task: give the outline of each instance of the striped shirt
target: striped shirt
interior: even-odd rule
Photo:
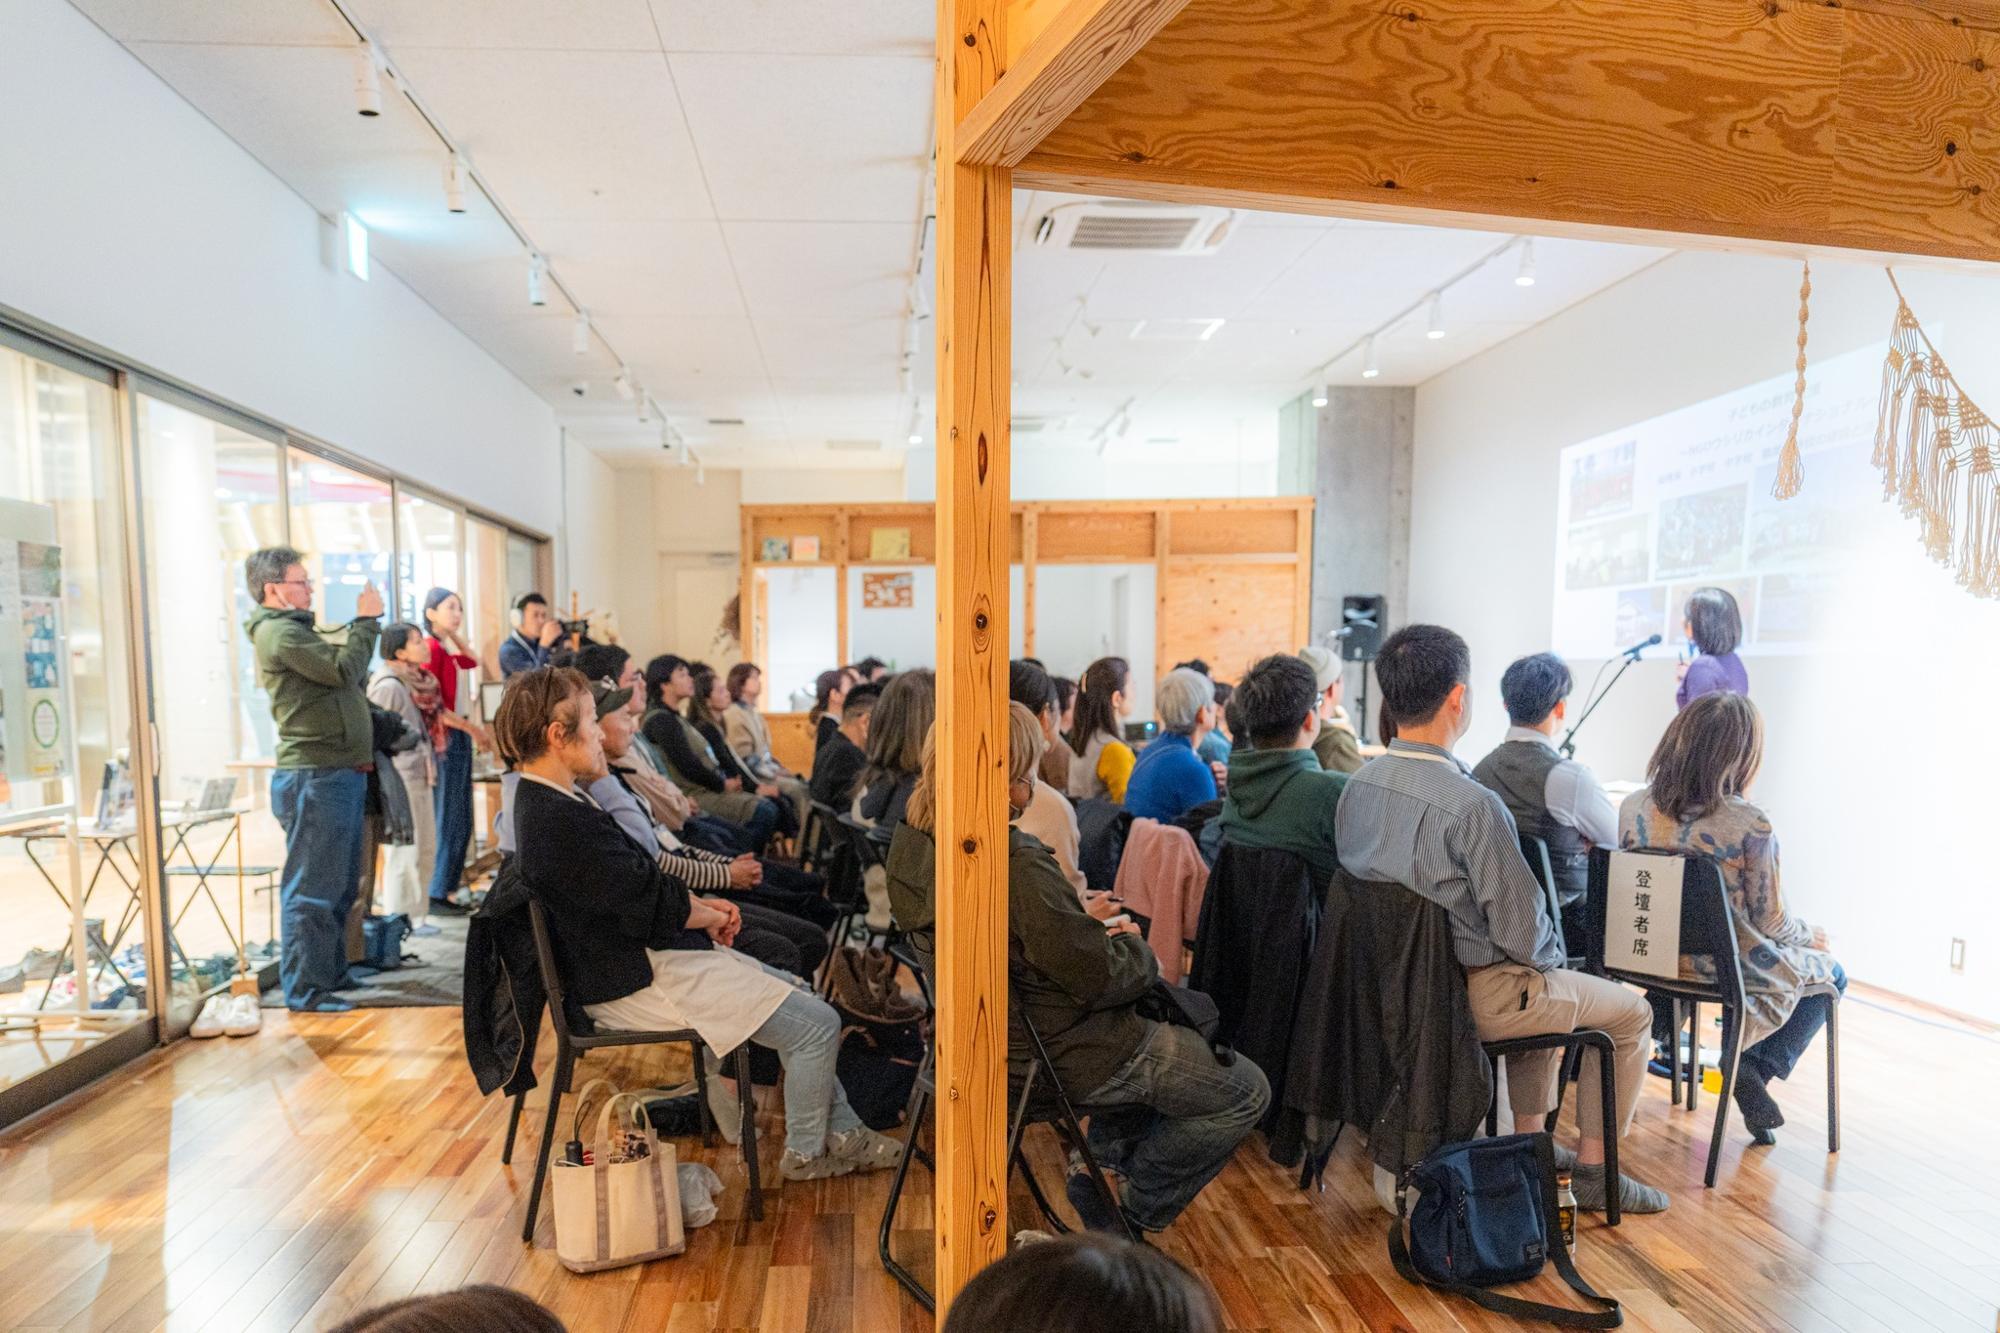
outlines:
[[[1480,967],[1511,960],[1543,970],[1564,966],[1564,952],[1544,907],[1544,893],[1521,855],[1515,823],[1499,796],[1474,779],[1459,759],[1439,747],[1395,740],[1386,754],[1371,760],[1348,779],[1337,808],[1335,836],[1342,868],[1361,879],[1401,883],[1444,907],[1451,920],[1457,958],[1464,967]]]
[[[663,826],[654,824],[644,806],[614,770],[591,784],[587,792],[613,817],[630,839],[655,854],[662,869],[680,880],[688,890],[698,893],[730,889],[729,866],[731,858],[702,849],[688,847]]]

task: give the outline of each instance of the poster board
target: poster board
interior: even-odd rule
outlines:
[[[63,616],[62,561],[53,507],[15,500],[0,500],[0,784],[0,818],[45,805],[42,784],[70,777],[73,755],[71,686]]]

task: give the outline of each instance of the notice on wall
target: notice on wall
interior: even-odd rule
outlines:
[[[1678,858],[1616,851],[1610,853],[1606,912],[1605,961],[1607,967],[1666,978],[1679,977],[1682,883],[1686,862]]]
[[[871,530],[869,558],[873,560],[901,560],[911,558],[911,531],[905,527],[878,527]]]
[[[911,572],[864,572],[862,576],[862,604],[865,609],[909,609],[914,607],[914,577]]]
[[[801,535],[793,537],[791,545],[791,558],[796,561],[818,561],[821,556],[820,538],[815,535]]]

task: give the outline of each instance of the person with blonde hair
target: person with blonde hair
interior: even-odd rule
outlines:
[[[1141,1017],[1138,1003],[1160,979],[1153,953],[1130,920],[1099,921],[1088,913],[1045,845],[1014,827],[1008,842],[1009,1073],[1024,1078],[1033,1050],[1023,1020],[1032,1021],[1067,1092],[1080,1109],[1118,1106],[1123,1111],[1090,1116],[1089,1144],[1103,1167],[1123,1179],[1119,1208],[1134,1231],[1161,1231],[1171,1224],[1225,1164],[1262,1115],[1271,1095],[1263,1071],[1240,1053],[1225,1065],[1196,1031]],[[926,968],[934,956],[937,760],[935,727],[924,739],[921,774],[888,850],[888,886],[894,917]],[[1039,722],[1027,707],[1010,705],[1007,802],[1016,817],[1033,798],[1042,736]],[[1110,1231],[1121,1227],[1087,1173],[1075,1171],[1068,1182],[1069,1201],[1089,1228]]]
[[[1730,905],[1746,1002],[1744,1042],[1733,1094],[1756,1143],[1770,1145],[1784,1117],[1766,1087],[1770,1079],[1785,1079],[1830,1015],[1833,999],[1824,993],[1802,994],[1807,986],[1830,984],[1844,992],[1847,976],[1829,951],[1827,933],[1790,914],[1780,894],[1778,840],[1769,817],[1747,798],[1763,759],[1763,725],[1759,711],[1746,695],[1723,691],[1696,696],[1669,724],[1648,763],[1648,785],[1627,797],[1619,811],[1620,843],[1625,849],[1666,849],[1714,860],[1721,872]],[[1682,957],[1683,977],[1713,982],[1712,959]],[[1672,1027],[1670,1002],[1655,998],[1656,1030]]]

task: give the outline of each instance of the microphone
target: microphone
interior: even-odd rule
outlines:
[[[1646,648],[1662,643],[1662,636],[1656,632],[1644,640],[1623,651],[1620,655],[1636,660]]]

